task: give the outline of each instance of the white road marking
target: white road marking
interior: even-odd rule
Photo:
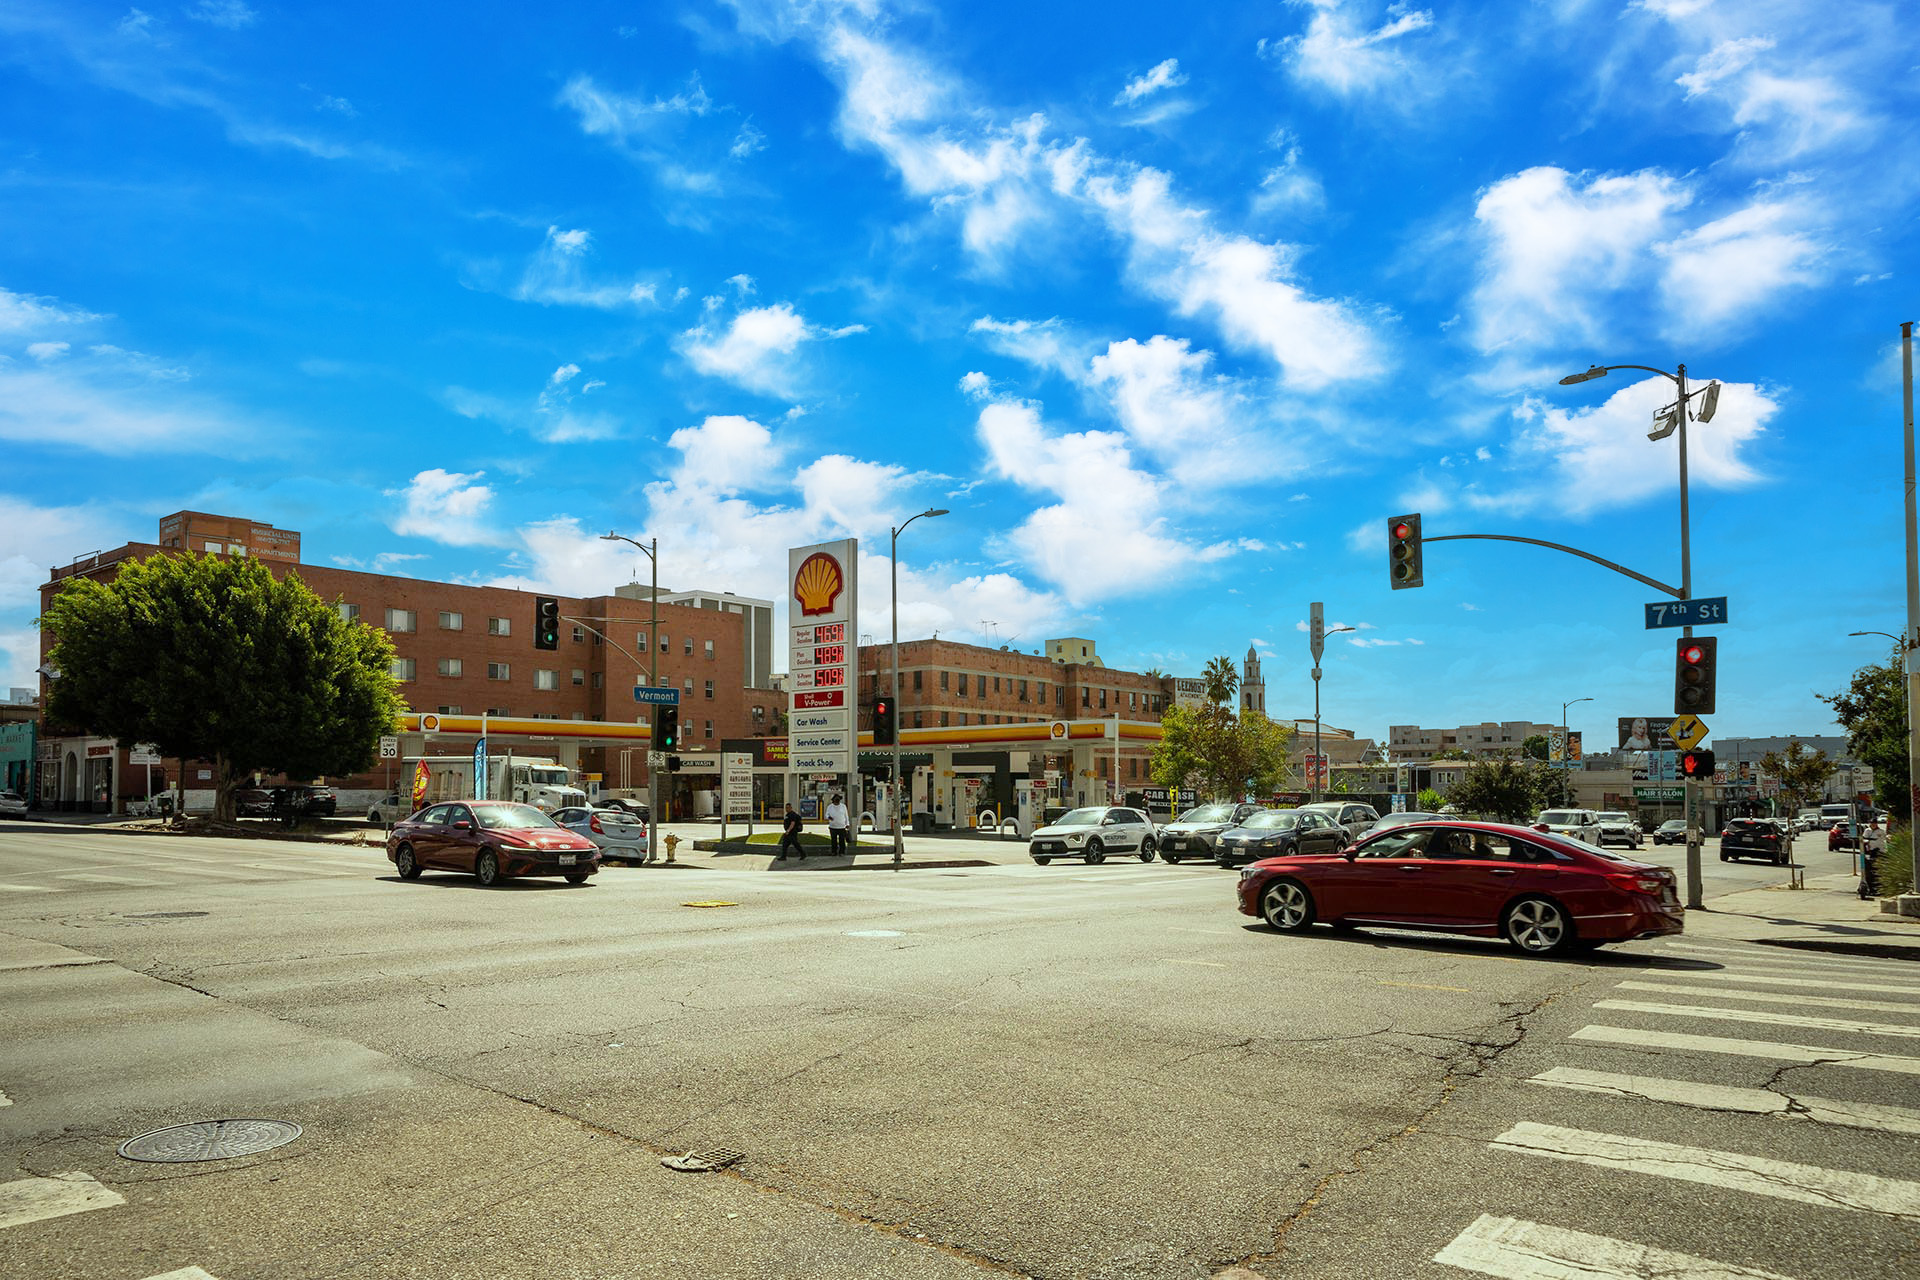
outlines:
[[[1809,1007],[1920,1014],[1920,1004],[1833,998],[1794,993],[1737,991],[1729,989],[1630,980],[1618,983],[1616,988],[1769,1003],[1787,1004],[1799,1007]]]
[[[1920,1110],[1888,1105],[1858,1103],[1788,1095],[1764,1090],[1561,1067],[1529,1078],[1528,1083],[1715,1110],[1763,1114],[1856,1128],[1920,1135]]]
[[[1920,1183],[1728,1152],[1521,1121],[1489,1144],[1500,1149],[1840,1209],[1877,1213],[1890,1217],[1920,1220]]]
[[[167,882],[146,878],[140,878],[88,872],[71,872],[58,875],[58,879],[65,880],[115,884],[145,887],[156,887]]]
[[[1159,962],[1207,967],[1230,968],[1231,966],[1225,963],[1167,957],[1161,957]]]
[[[1591,1024],[1572,1033],[1570,1039],[1652,1049],[1688,1050],[1811,1064],[1832,1065],[1920,1076],[1920,1057],[1859,1052],[1832,1048],[1726,1038],[1661,1031],[1648,1031]]]
[[[1747,974],[1722,971],[1690,971],[1685,974],[1686,981],[1793,987],[1797,989],[1814,989],[1831,992],[1867,992],[1897,994],[1920,994],[1920,986],[1883,983],[1843,982],[1823,978],[1817,979],[1766,974]]]
[[[41,892],[53,892],[57,889],[52,886],[36,886],[6,883],[0,883],[0,892],[22,892],[26,893]]]
[[[31,1222],[124,1204],[124,1196],[102,1185],[87,1173],[75,1171],[44,1177],[33,1177],[0,1184],[0,1230]]]
[[[1826,953],[1783,954],[1779,949],[1719,949],[1688,943],[1669,944],[1669,953],[1681,953],[1679,958],[1693,958],[1716,961],[1730,965],[1751,964],[1815,972],[1851,972],[1857,974],[1864,970],[1878,969],[1889,972],[1910,962],[1866,956],[1856,958],[1836,956]]]
[[[1680,1280],[1790,1280],[1776,1273],[1745,1268],[1612,1238],[1510,1218],[1483,1215],[1438,1253],[1432,1261],[1506,1280],[1642,1280],[1656,1276]]]
[[[0,1106],[8,1106],[12,1105],[12,1101],[4,1092],[0,1092]]]
[[[218,1280],[218,1278],[198,1266],[190,1266],[146,1278],[146,1280]]]
[[[1596,1008],[1666,1016],[1703,1018],[1847,1033],[1906,1038],[1920,1038],[1920,1027],[1905,1026],[1780,1013],[1767,1010],[1729,1009],[1711,1006],[1675,1005],[1629,1000],[1608,1000],[1596,1001]]]

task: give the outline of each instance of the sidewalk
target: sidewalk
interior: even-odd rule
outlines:
[[[1877,899],[1860,899],[1856,893],[1857,879],[1851,872],[1807,877],[1805,889],[1793,890],[1783,884],[1731,893],[1708,899],[1704,910],[1687,913],[1687,935],[1744,940],[1812,950],[1861,953],[1920,960],[1920,920],[1879,914]]]

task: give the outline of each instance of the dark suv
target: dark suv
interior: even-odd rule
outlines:
[[[273,787],[270,791],[272,813],[283,814],[289,811],[305,815],[330,817],[335,815],[337,808],[337,795],[330,786],[291,784]]]
[[[1727,861],[1750,857],[1763,858],[1777,865],[1786,865],[1789,857],[1786,838],[1780,826],[1774,822],[1766,819],[1741,818],[1729,820],[1720,837],[1720,860]]]

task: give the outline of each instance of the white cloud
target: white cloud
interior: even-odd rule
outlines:
[[[532,256],[510,295],[518,300],[548,305],[566,305],[610,309],[653,303],[657,287],[651,282],[596,282],[586,279],[584,264],[593,251],[591,232],[585,229],[565,229],[549,225],[541,246]]]
[[[1388,8],[1389,21],[1367,31],[1367,19],[1342,6],[1339,0],[1305,0],[1314,10],[1305,33],[1275,43],[1272,48],[1285,57],[1296,78],[1347,96],[1388,87],[1403,91],[1416,82],[1423,70],[1401,39],[1434,26],[1433,12],[1395,4]]]
[[[1667,304],[1664,313],[1675,318],[1667,328],[1673,336],[1705,335],[1742,323],[1758,324],[1763,305],[1790,289],[1811,286],[1821,278],[1815,267],[1824,252],[1801,228],[1812,219],[1804,204],[1759,202],[1687,232],[1661,246]]]
[[[731,158],[742,159],[766,148],[765,134],[750,123],[742,123],[728,151]]]
[[[1177,58],[1167,58],[1148,71],[1128,82],[1114,100],[1114,105],[1130,106],[1149,96],[1162,90],[1181,86],[1187,83],[1188,78],[1179,72]]]
[[[146,40],[152,38],[152,19],[151,15],[137,8],[131,8],[116,25],[116,31],[121,37],[131,40]]]
[[[647,166],[664,186],[685,194],[704,197],[723,193],[723,156],[739,159],[759,149],[764,139],[758,130],[743,122],[737,129],[723,129],[718,118],[732,113],[711,99],[697,75],[690,76],[686,87],[669,97],[626,94],[602,88],[587,76],[576,76],[563,87],[558,102],[574,110],[583,133],[600,138],[628,157]]]
[[[117,509],[95,506],[40,506],[0,492],[0,611],[39,610],[39,590],[53,566],[66,564],[98,547],[112,546],[136,534]],[[152,536],[150,524],[142,536]]]
[[[259,436],[261,424],[204,397],[194,396],[177,385],[188,377],[184,370],[160,364],[149,357],[111,347],[95,347],[86,354],[31,367],[0,359],[0,439],[119,455],[135,455],[163,449],[198,453],[228,449],[232,440]]]
[[[190,19],[229,30],[237,30],[253,25],[257,20],[257,13],[240,0],[199,0],[195,5],[181,11]]]
[[[342,97],[330,95],[321,95],[320,100],[316,105],[316,109],[329,111],[349,118],[358,116],[358,112],[350,101]]]
[[[0,287],[0,332],[38,332],[53,326],[84,324],[104,318],[100,315],[64,305],[55,299],[18,293]]]
[[[389,520],[391,530],[403,536],[417,536],[452,545],[495,545],[505,542],[505,531],[487,518],[495,494],[491,487],[479,483],[485,472],[460,473],[434,468],[417,473],[404,490],[387,490],[388,496],[403,498],[404,508]]]
[[[786,398],[796,394],[802,378],[797,353],[803,343],[866,332],[861,324],[828,329],[812,326],[787,302],[739,311],[719,333],[704,324],[682,333],[678,349],[698,372],[730,381],[748,390]]]
[[[70,343],[64,342],[41,341],[28,344],[26,351],[31,358],[42,364],[49,363],[67,354],[70,349]]]
[[[1149,453],[1169,465],[1176,480],[1186,483],[1250,482],[1287,465],[1286,452],[1277,446],[1252,449],[1243,426],[1264,417],[1233,381],[1211,374],[1212,353],[1191,351],[1186,341],[1157,336],[1144,343],[1129,339],[1114,343],[1090,363],[1090,383],[1109,396],[1114,412],[1131,439]]]
[[[991,381],[985,373],[978,371],[970,371],[962,376],[958,384],[959,389],[969,398],[977,400],[988,398],[992,393]]]

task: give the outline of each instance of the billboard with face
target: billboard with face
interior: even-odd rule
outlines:
[[[1673,716],[1658,717],[1622,717],[1618,719],[1619,748],[1628,751],[1672,750],[1678,749],[1669,732]]]

